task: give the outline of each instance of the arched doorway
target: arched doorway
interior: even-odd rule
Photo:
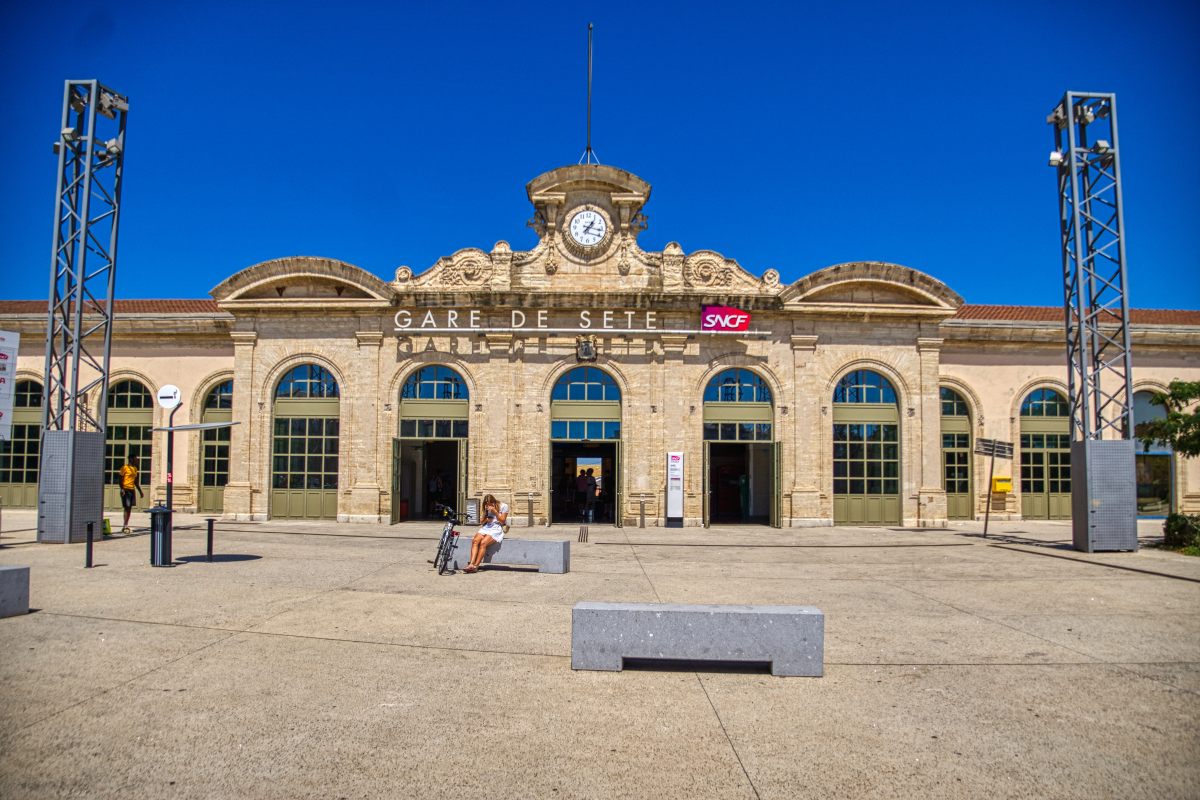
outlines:
[[[1020,410],[1020,451],[1022,517],[1028,519],[1071,519],[1070,414],[1067,398],[1053,389],[1036,389],[1026,396]]]
[[[947,498],[947,517],[954,520],[969,520],[974,518],[974,500],[971,488],[971,444],[970,411],[965,399],[952,389],[944,387],[940,388],[943,477],[943,485]]]
[[[336,379],[326,368],[315,364],[306,364],[294,368],[282,377],[276,388],[274,399],[272,478],[270,504],[272,519],[337,519],[337,509],[340,433],[340,394]]]
[[[582,366],[568,370],[558,380],[551,391],[550,452],[550,513],[552,522],[589,521],[622,525],[623,486],[621,460],[621,391],[613,377],[599,368]]]
[[[229,452],[231,427],[201,430],[201,455],[199,508],[201,513],[221,513],[223,509],[223,492],[229,476]],[[201,419],[202,423],[232,422],[232,402],[233,380],[226,380],[213,387],[206,395]]]
[[[1170,445],[1153,444],[1146,446],[1138,442],[1136,455],[1137,507],[1139,516],[1160,517],[1171,513],[1173,506],[1174,473],[1173,468],[1173,451]],[[1133,396],[1134,436],[1144,435],[1145,424],[1153,420],[1165,418],[1166,412],[1163,407],[1150,403],[1155,393],[1151,391],[1136,391]]]
[[[900,462],[901,456],[899,415],[896,392],[886,377],[869,370],[855,370],[843,377],[836,386],[833,398],[833,487],[835,524],[854,525],[898,525],[901,520],[900,485]]]
[[[703,524],[707,527],[713,523],[765,523],[777,528],[781,525],[780,489],[781,447],[774,437],[772,397],[770,387],[760,375],[745,369],[727,369],[714,376],[705,389],[703,397]]]
[[[142,510],[149,509],[152,465],[153,396],[141,382],[134,380],[122,380],[111,386],[107,393],[105,463],[104,508],[110,511],[121,509],[119,470],[127,463],[128,456],[136,456],[139,473],[137,480],[143,491],[136,499],[136,508]]]
[[[43,386],[36,381],[27,380],[16,383],[9,441],[0,442],[0,500],[5,508],[37,508],[38,470],[40,455],[41,410]]]
[[[427,366],[416,369],[405,381],[400,391],[399,437],[392,440],[391,520],[393,524],[404,520],[436,517],[436,504],[450,505],[458,512],[465,512],[468,483],[469,390],[464,378],[447,366]]]

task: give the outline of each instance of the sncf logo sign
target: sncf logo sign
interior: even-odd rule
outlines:
[[[702,330],[723,331],[748,331],[751,314],[736,308],[722,306],[703,306],[702,311]]]

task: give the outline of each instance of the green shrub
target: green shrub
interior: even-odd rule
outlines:
[[[1166,547],[1174,549],[1189,547],[1200,547],[1200,516],[1173,513],[1168,516],[1163,525],[1164,537],[1164,543]]]

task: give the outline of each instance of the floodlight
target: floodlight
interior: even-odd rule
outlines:
[[[62,129],[61,133],[63,140],[70,142],[75,140],[77,137],[76,129],[73,127],[66,127]]]
[[[114,138],[115,139],[108,140],[105,144],[108,153],[116,155],[122,150],[122,145],[118,139]]]
[[[1065,161],[1063,153],[1056,151],[1051,151],[1049,158],[1049,166],[1056,167],[1060,167],[1064,165]]]
[[[1111,149],[1108,141],[1100,139],[1096,141],[1092,149],[1093,153],[1102,154],[1107,153]]]

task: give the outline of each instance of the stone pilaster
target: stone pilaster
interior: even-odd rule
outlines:
[[[920,369],[919,396],[912,398],[915,409],[914,418],[920,420],[919,430],[914,432],[912,440],[920,449],[920,469],[916,525],[924,527],[947,527],[947,503],[942,478],[940,376],[940,351],[943,342],[941,338],[919,337],[917,341]]]
[[[826,424],[830,418],[821,416],[822,402],[828,407],[818,375],[808,365],[815,355],[818,338],[814,333],[792,334],[790,340],[792,356],[794,394],[788,419],[785,423],[791,431],[791,462],[793,466],[793,480],[790,488],[791,506],[789,525],[793,527],[812,527],[832,524],[832,520],[821,516],[821,466],[829,454],[822,452],[822,438],[816,426]]]
[[[379,457],[375,445],[378,440],[380,387],[379,382],[383,335],[380,331],[356,332],[357,348],[355,371],[351,377],[354,388],[350,401],[349,417],[354,434],[342,456],[351,458],[350,472],[352,483],[347,511],[347,522],[376,523],[382,521],[380,504]]]
[[[253,517],[251,470],[251,439],[258,434],[253,423],[257,415],[253,413],[254,357],[258,334],[252,331],[234,331],[229,334],[234,342],[234,388],[232,400],[232,420],[240,424],[232,426],[230,434],[230,465],[229,480],[224,489],[224,503],[223,518],[227,520],[248,521]]]

